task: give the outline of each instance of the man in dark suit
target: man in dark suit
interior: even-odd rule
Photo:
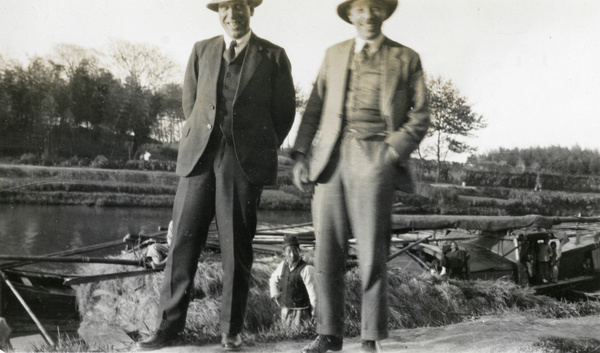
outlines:
[[[357,37],[329,48],[306,107],[295,143],[293,156],[296,161],[293,171],[295,185],[302,190],[307,183],[316,183],[312,209],[316,238],[315,260],[317,276],[317,339],[302,350],[308,353],[317,353],[342,350],[344,323],[344,271],[348,248],[348,237],[352,233],[356,239],[362,283],[361,330],[363,351],[376,351],[376,341],[387,338],[387,257],[390,243],[392,202],[395,188],[409,189],[410,181],[406,168],[410,155],[424,137],[429,125],[429,114],[426,101],[426,88],[419,55],[410,48],[386,38],[381,31],[382,24],[397,8],[397,0],[346,0],[338,6],[338,16],[356,27]]]
[[[165,270],[165,276],[159,303],[157,329],[153,335],[137,344],[139,349],[156,349],[167,345],[184,329],[190,296],[199,256],[206,241],[210,223],[215,217],[219,234],[223,272],[223,290],[221,308],[222,347],[226,350],[237,350],[240,346],[253,260],[252,240],[255,234],[257,219],[256,214],[263,186],[276,183],[277,174],[277,151],[291,128],[295,113],[295,93],[289,61],[283,49],[255,35],[250,29],[250,18],[263,0],[212,0],[206,5],[209,9],[218,13],[225,35],[198,42],[194,45],[186,71],[183,89],[183,108],[186,120],[182,130],[176,172],[181,177],[173,207],[174,236]]]

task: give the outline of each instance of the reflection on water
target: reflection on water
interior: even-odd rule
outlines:
[[[3,242],[2,253],[20,255],[40,255],[121,239],[127,232],[152,232],[157,230],[159,225],[167,225],[170,218],[170,210],[162,208],[100,208],[80,206],[52,206],[14,205],[0,204],[0,236]]]
[[[171,208],[119,208],[113,207],[103,208],[80,206],[49,206],[0,204],[0,254],[9,255],[41,255],[103,243],[121,239],[128,233],[151,233],[156,231],[159,226],[166,226],[171,218]],[[258,217],[259,223],[280,224],[289,224],[311,222],[310,212],[286,211],[260,211]],[[113,254],[119,251],[124,247],[117,247],[112,250]],[[84,255],[89,256],[107,255],[95,253]]]

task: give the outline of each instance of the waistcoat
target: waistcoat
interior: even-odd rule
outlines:
[[[382,68],[383,61],[381,49],[366,59],[362,60],[360,53],[355,54],[351,64],[347,88],[345,105],[346,129],[352,129],[360,135],[384,132],[387,126],[386,122],[381,118],[380,109],[380,100],[382,76],[383,75]]]
[[[303,280],[301,276],[301,272],[307,264],[301,259],[295,268],[291,272],[288,265],[284,263],[281,280],[280,280],[282,291],[282,306],[289,308],[303,308],[310,307],[310,299]]]
[[[233,105],[236,95],[241,73],[247,46],[242,52],[238,54],[232,62],[228,62],[224,57],[221,61],[221,66],[219,74],[217,87],[218,99],[216,121],[229,145],[233,146],[232,130],[233,114]]]

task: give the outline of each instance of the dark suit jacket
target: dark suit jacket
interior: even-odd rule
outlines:
[[[410,153],[415,150],[425,135],[429,126],[429,113],[426,96],[426,89],[419,55],[411,49],[385,37],[380,49],[384,59],[384,80],[381,93],[380,106],[381,115],[387,122],[387,136],[385,141],[397,151],[400,157],[400,165],[409,160]],[[310,96],[305,110],[295,143],[294,150],[304,154],[308,157],[310,181],[316,181],[327,165],[334,147],[341,133],[351,54],[354,47],[354,39],[334,45],[329,48]],[[398,188],[405,190],[411,188],[409,175],[405,173],[404,178],[398,181]]]
[[[291,74],[291,66],[284,49],[252,34],[247,47],[239,85],[233,107],[232,135],[236,155],[248,180],[254,185],[269,185],[276,183],[277,173],[277,151],[291,128],[295,114],[295,91]],[[223,35],[195,43],[188,63],[184,80],[182,104],[186,120],[182,130],[176,173],[183,177],[189,175],[205,151],[211,133],[215,126],[215,120],[217,109],[217,82],[225,44]]]

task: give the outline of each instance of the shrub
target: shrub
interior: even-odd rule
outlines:
[[[148,161],[140,160],[129,160],[125,162],[123,168],[127,169],[138,170],[144,170],[165,171],[175,171],[176,167],[176,162],[168,160],[152,160]]]
[[[39,164],[40,160],[35,154],[31,153],[26,153],[22,155],[21,155],[19,160],[20,164],[25,164],[34,165]]]
[[[90,166],[93,168],[109,168],[109,161],[106,157],[102,155],[97,155],[91,163]]]

